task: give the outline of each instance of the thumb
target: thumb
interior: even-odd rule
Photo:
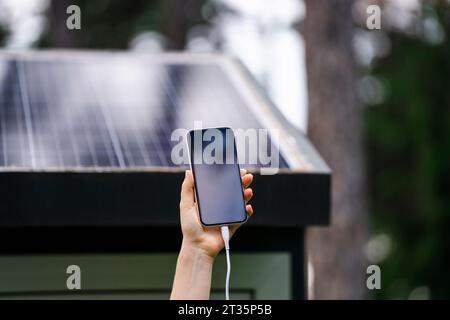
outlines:
[[[185,175],[185,177],[181,187],[181,192],[180,209],[188,208],[194,205],[194,179],[191,171],[190,170],[186,170]]]

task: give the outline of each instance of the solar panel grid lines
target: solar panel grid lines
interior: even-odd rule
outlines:
[[[88,100],[91,105],[87,108],[97,111],[95,113],[96,118],[94,123],[102,124],[102,127],[97,127],[92,125],[92,122],[89,124],[91,128],[97,128],[98,132],[95,132],[101,135],[102,146],[107,155],[108,160],[104,159],[105,163],[100,165],[111,166],[115,166],[120,164],[120,162],[124,163],[123,157],[117,154],[117,151],[120,147],[117,142],[115,146],[111,138],[111,134],[117,136],[112,125],[107,123],[105,118],[105,114],[108,114],[108,108],[105,104],[104,98],[99,97],[103,94],[102,89],[102,79],[97,79],[101,74],[102,70],[98,69],[98,65],[83,65],[83,73],[86,78],[86,81],[89,87]],[[113,89],[108,93],[114,94]],[[94,137],[97,135],[93,134],[91,135]],[[124,165],[119,166],[123,168]],[[99,86],[96,89],[95,86]],[[100,143],[97,143],[98,146]]]
[[[29,100],[28,95],[28,89],[26,84],[24,71],[22,63],[19,60],[16,64],[18,74],[20,93],[24,115],[25,121],[26,134],[27,136],[30,156],[31,164],[31,168],[36,168],[36,158],[34,141],[33,132],[33,126],[31,118],[31,109]]]
[[[170,79],[170,75],[165,69],[160,69],[156,76],[157,82],[161,90],[160,95],[163,98],[160,100],[161,104],[158,109],[165,112],[158,112],[154,124],[155,125],[152,131],[152,138],[157,138],[153,141],[158,145],[157,151],[162,164],[170,163],[170,158],[167,153],[168,145],[171,134],[171,127],[170,123],[175,117],[172,111],[174,107],[177,107],[177,103],[176,96],[167,88],[174,79]]]
[[[73,128],[70,121],[69,108],[64,108],[64,95],[58,90],[52,89],[63,79],[58,79],[60,77],[59,72],[64,73],[63,69],[55,72],[55,65],[46,63],[34,65],[26,62],[28,79],[29,83],[28,88],[34,90],[32,94],[34,100],[33,107],[34,122],[41,125],[39,132],[35,132],[35,136],[41,141],[40,145],[41,149],[43,163],[41,163],[41,168],[52,164],[57,166],[66,164],[67,165],[79,166],[81,164],[80,157],[80,147],[75,144]],[[39,112],[39,109],[45,110],[45,112]],[[54,152],[58,161],[55,161]],[[58,81],[54,81],[57,76]],[[40,140],[39,137],[45,137]]]
[[[110,94],[103,97],[105,107],[102,111],[107,114],[114,127],[114,133],[117,138],[117,146],[120,146],[122,157],[126,166],[150,166],[152,163],[149,156],[150,152],[145,145],[145,141],[135,125],[135,120],[137,117],[136,113],[140,113],[140,104],[142,104],[142,99],[136,98],[140,95],[136,90],[135,85],[130,85],[126,91],[120,91],[120,85],[114,80],[118,77],[112,77],[108,83],[102,85],[112,89]],[[122,104],[129,110],[119,111],[117,117],[115,110],[119,110]],[[120,127],[125,127],[126,130],[120,130]],[[157,149],[152,147],[151,150]]]
[[[99,166],[99,157],[96,150],[97,150],[95,141],[91,138],[96,134],[91,133],[88,125],[88,121],[92,118],[96,117],[95,113],[93,112],[94,108],[83,108],[84,101],[83,100],[84,95],[88,92],[89,89],[78,85],[73,88],[74,92],[73,96],[74,102],[74,108],[76,109],[76,113],[79,114],[78,119],[80,127],[81,134],[83,138],[86,143],[89,157],[86,156],[81,158],[81,165],[92,165],[96,167]],[[74,65],[66,66],[67,70],[68,68],[67,74],[72,75],[76,77],[77,73],[74,67]],[[103,145],[106,148],[104,141],[106,141],[105,134],[101,134]],[[81,75],[80,73],[78,81],[82,81],[85,80],[82,73]],[[113,157],[110,151],[106,153],[108,154],[110,162]]]
[[[18,79],[15,63],[10,61],[3,62],[1,78],[3,84],[0,91],[1,93],[0,99],[1,99],[0,111],[2,128],[1,127],[2,139],[2,158],[5,166],[18,167],[28,165],[27,160],[31,160],[29,156],[28,158],[25,153],[28,146],[28,140],[26,140],[26,130],[24,127],[24,117],[20,94],[19,90],[17,90],[19,80]]]
[[[79,56],[68,54],[65,58],[46,59],[44,55],[20,55],[12,57],[0,54],[0,169],[21,168],[33,170],[45,170],[71,168],[115,168],[122,170],[133,168],[169,168],[177,166],[171,160],[172,149],[177,142],[171,140],[171,134],[178,128],[190,129],[199,119],[205,127],[218,126],[229,126],[234,128],[255,129],[264,128],[248,106],[235,84],[217,61],[188,61],[139,59],[126,55],[105,55],[105,59],[83,54]],[[282,157],[280,166],[288,167]]]
[[[110,113],[110,106],[108,105],[102,90],[104,90],[102,81],[98,81],[91,70],[88,70],[88,80],[93,89],[93,93],[104,122],[106,125],[107,132],[109,136],[119,167],[123,168],[126,166],[124,156],[120,145],[119,138],[116,131],[112,117]]]
[[[78,109],[78,99],[79,95],[72,91],[77,87],[71,85],[72,79],[70,78],[60,85],[67,71],[64,65],[54,65],[51,63],[31,64],[27,63],[30,83],[29,88],[34,87],[33,97],[35,100],[35,108],[33,108],[34,121],[41,124],[41,130],[34,133],[38,137],[43,137],[40,151],[44,160],[42,164],[41,168],[51,165],[68,166],[92,165],[95,154],[88,152],[93,148],[85,141],[89,141],[86,137],[87,133],[82,131],[85,121],[79,118],[81,113]],[[59,161],[54,161],[55,153]],[[38,112],[39,108],[46,112]],[[71,96],[69,102],[67,96]]]

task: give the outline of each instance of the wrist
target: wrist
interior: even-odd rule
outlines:
[[[180,255],[184,255],[196,258],[207,263],[213,263],[215,258],[217,254],[208,251],[201,247],[201,245],[192,242],[184,238],[183,237],[182,247],[181,245]]]
[[[211,284],[211,280],[214,258],[209,255],[203,250],[194,244],[184,239],[180,251],[177,262],[175,277],[171,295],[171,299],[199,299],[204,300],[209,298]]]

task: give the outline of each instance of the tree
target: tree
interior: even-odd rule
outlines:
[[[309,137],[332,169],[332,211],[331,226],[323,229],[313,228],[308,233],[308,251],[314,270],[314,291],[313,298],[324,299],[353,299],[364,298],[367,292],[366,283],[366,265],[363,249],[367,234],[367,217],[364,160],[362,142],[362,111],[356,97],[356,87],[357,73],[352,48],[353,23],[351,13],[353,0],[306,0],[307,13],[302,32],[305,38],[306,48],[309,103]]]

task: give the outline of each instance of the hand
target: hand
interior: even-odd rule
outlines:
[[[199,220],[194,195],[194,179],[191,171],[186,169],[185,178],[182,185],[180,207],[180,218],[183,236],[183,247],[198,249],[213,259],[224,247],[224,243],[221,234],[220,227],[204,228]],[[253,197],[253,191],[249,186],[253,180],[253,175],[247,173],[246,169],[241,169],[241,177],[244,190],[244,196],[246,203]],[[253,209],[251,205],[246,204],[246,212],[249,217],[253,214]],[[234,233],[238,229],[239,225],[233,225],[229,227],[230,229],[230,238]]]

